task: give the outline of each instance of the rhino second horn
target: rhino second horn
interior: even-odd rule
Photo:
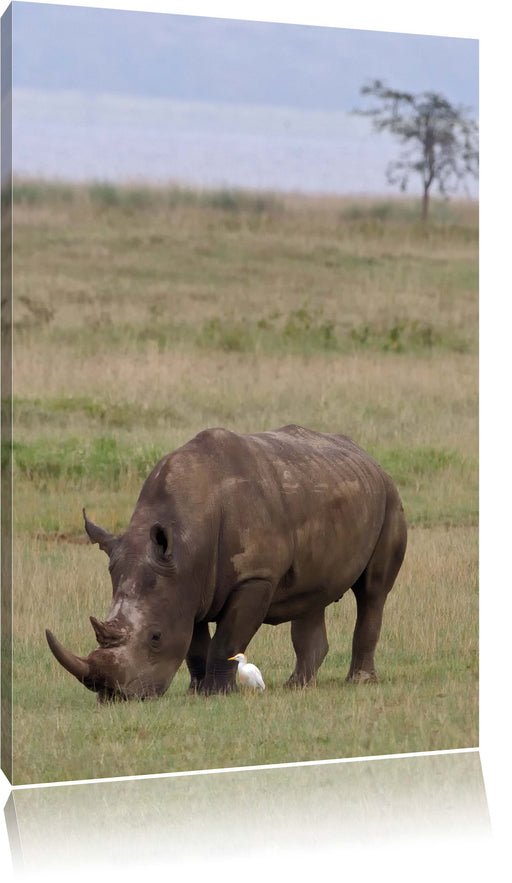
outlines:
[[[93,616],[89,617],[99,645],[103,647],[109,647],[116,646],[121,643],[126,639],[126,629],[116,623],[107,621],[102,622]]]
[[[46,630],[46,636],[50,649],[57,660],[64,668],[82,682],[90,676],[90,666],[86,660],[73,654],[65,648],[55,637],[50,630]]]
[[[92,544],[98,544],[101,550],[105,552],[110,556],[118,538],[103,529],[87,518],[84,507],[82,511],[85,527],[85,529]]]

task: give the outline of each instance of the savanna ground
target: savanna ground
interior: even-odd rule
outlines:
[[[466,747],[478,745],[477,449],[478,307],[478,208],[470,204],[434,204],[430,223],[419,225],[417,204],[189,190],[54,186],[18,181],[14,191],[14,784]],[[106,617],[111,591],[105,555],[85,542],[80,508],[108,530],[121,532],[128,522],[144,478],[157,459],[209,425],[245,432],[269,429],[291,422],[350,435],[380,460],[399,486],[410,526],[409,547],[398,581],[388,600],[376,660],[382,682],[366,687],[345,684],[356,607],[351,592],[328,610],[329,652],[314,687],[291,692],[282,687],[295,662],[287,625],[260,628],[247,653],[263,670],[267,692],[207,698],[187,695],[188,673],[184,664],[162,700],[101,707],[51,656],[43,632],[47,626],[73,651],[84,656],[96,645],[88,616]]]

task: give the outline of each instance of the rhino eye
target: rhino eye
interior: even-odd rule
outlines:
[[[158,645],[161,639],[161,632],[157,631],[159,632],[153,632],[151,635],[151,642],[154,646]]]

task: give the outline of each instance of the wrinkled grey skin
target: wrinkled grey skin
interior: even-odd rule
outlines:
[[[203,693],[229,692],[235,688],[236,665],[227,658],[244,651],[262,623],[278,624],[289,620],[297,664],[287,684],[298,687],[313,681],[328,649],[324,612],[351,587],[358,604],[348,681],[375,680],[374,653],[380,632],[384,603],[400,569],[406,546],[406,527],[402,505],[392,480],[372,458],[346,436],[321,434],[293,425],[270,432],[243,436],[223,429],[205,430],[154,467],[144,484],[126,533],[116,538],[84,517],[89,539],[107,553],[113,588],[112,606],[104,623],[90,617],[99,646],[84,659],[70,653],[47,631],[49,646],[60,663],[103,700],[157,696],[164,694],[184,658],[191,675],[190,689]],[[215,636],[210,637],[210,622],[216,622]]]

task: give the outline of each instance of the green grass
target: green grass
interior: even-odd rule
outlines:
[[[54,487],[62,495],[132,489],[134,498],[138,488],[156,462],[168,452],[167,446],[144,445],[137,446],[119,441],[118,436],[102,434],[85,441],[77,437],[41,439],[32,443],[15,442],[13,446],[14,478],[20,487],[27,483],[37,492],[43,492]],[[477,520],[477,490],[474,478],[476,463],[464,459],[455,451],[431,447],[411,448],[400,446],[369,451],[400,486],[409,524],[451,523],[458,524],[475,524]],[[120,408],[111,426],[138,427],[140,419],[125,423],[132,410]],[[46,518],[39,518],[39,531],[51,533],[55,531],[55,513],[47,512]],[[150,424],[156,415],[137,414],[145,426]],[[443,489],[448,485],[454,489],[450,497]],[[433,503],[431,494],[437,490],[437,498]],[[96,413],[95,409],[86,408],[86,413]],[[122,422],[118,419],[121,412],[126,416]],[[51,405],[47,414],[52,414]]]
[[[121,482],[127,483],[137,479],[140,483],[165,452],[152,447],[137,449],[119,444],[115,437],[103,435],[85,443],[78,438],[68,438],[63,442],[40,441],[29,444],[15,442],[13,446],[14,470],[14,478],[25,479],[32,483],[34,488],[44,490],[53,482],[60,484],[70,483],[75,487],[97,485],[112,490],[117,490]]]
[[[478,220],[475,206],[433,202],[431,223],[421,226],[415,201],[362,201],[178,188],[122,188],[99,182],[82,187],[18,180],[14,188],[14,517],[15,521],[14,748],[15,783],[22,783],[475,746],[477,742],[478,304]],[[405,564],[387,603],[377,661],[382,683],[361,689],[345,684],[355,612],[351,593],[327,611],[330,651],[320,671],[317,686],[291,693],[282,687],[294,664],[288,625],[259,629],[248,650],[268,682],[266,694],[203,698],[187,696],[187,673],[183,665],[166,695],[158,701],[102,707],[54,661],[44,639],[45,626],[77,653],[87,654],[95,644],[88,615],[105,618],[112,594],[105,555],[85,542],[81,510],[113,532],[124,531],[145,476],[159,458],[207,426],[222,426],[243,432],[267,430],[290,422],[350,435],[378,459],[398,484],[411,530]],[[2,464],[9,465],[11,450],[3,445]]]
[[[66,672],[57,667],[47,650],[41,628],[60,614],[59,638],[83,655],[95,645],[88,614],[102,615],[108,606],[109,583],[104,556],[92,547],[36,541],[37,571],[32,573],[33,552],[22,549],[17,557],[17,582],[34,589],[18,602],[17,618],[26,636],[16,641],[17,666],[14,691],[16,708],[16,743],[24,746],[17,759],[18,781],[124,775],[181,770],[417,751],[474,746],[477,740],[477,558],[475,528],[415,529],[410,536],[410,550],[401,581],[389,597],[378,660],[382,683],[360,688],[345,683],[356,604],[350,595],[329,609],[327,620],[330,649],[315,687],[289,692],[283,685],[294,664],[288,625],[261,628],[251,643],[250,656],[262,669],[268,687],[264,695],[241,693],[227,697],[187,696],[188,676],[183,665],[166,695],[160,700],[99,708],[93,694],[79,688]],[[40,593],[45,595],[44,623],[35,600]]]

